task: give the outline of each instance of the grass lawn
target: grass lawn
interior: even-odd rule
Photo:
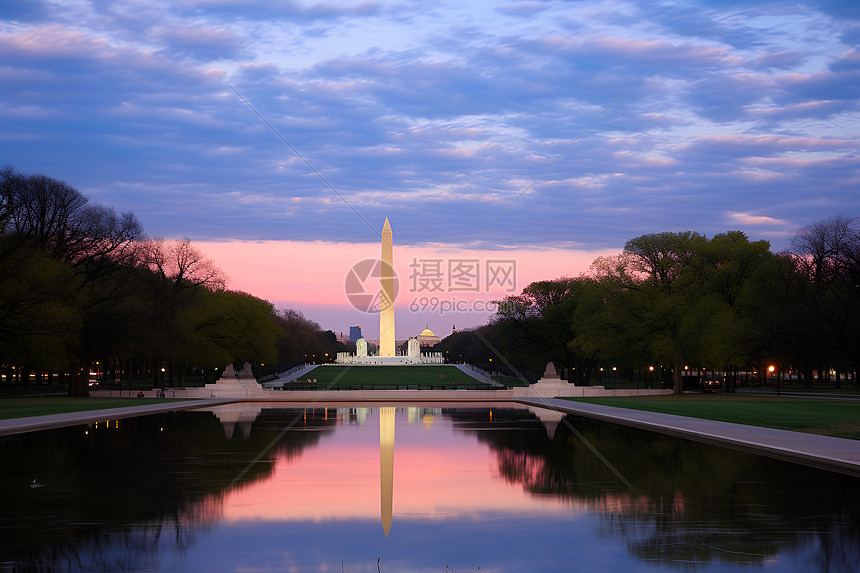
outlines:
[[[528,387],[528,383],[521,380],[512,376],[504,375],[492,377],[497,381],[509,387]]]
[[[124,398],[85,398],[63,397],[45,397],[41,398],[10,398],[0,399],[0,419],[6,419],[103,409],[143,405],[167,402],[172,401],[167,399],[148,399],[144,398],[131,400]]]
[[[406,386],[447,386],[452,388],[456,385],[471,386],[482,383],[452,366],[430,366],[420,365],[398,366],[333,366],[318,367],[306,374],[302,375],[302,379],[317,379],[317,383],[312,386],[323,388],[327,387],[334,382],[334,386]]]
[[[759,397],[732,395],[709,395],[687,394],[682,396],[660,396],[612,398],[567,398],[573,400],[605,405],[736,423],[819,434],[860,440],[860,401],[850,401]]]

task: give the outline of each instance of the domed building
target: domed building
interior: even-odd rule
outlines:
[[[421,347],[428,347],[433,346],[440,342],[440,338],[436,335],[430,330],[428,325],[422,333],[417,336],[418,342]]]

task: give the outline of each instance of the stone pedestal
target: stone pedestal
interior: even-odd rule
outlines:
[[[231,364],[226,366],[223,374],[215,384],[207,384],[203,387],[210,392],[211,397],[223,398],[245,398],[259,395],[263,388],[257,381],[252,372],[250,363],[243,364],[243,369],[237,374]]]
[[[530,385],[529,389],[532,394],[542,397],[547,397],[570,396],[574,395],[574,390],[575,386],[561,379],[557,373],[552,362],[549,362],[543,376],[537,383]]]

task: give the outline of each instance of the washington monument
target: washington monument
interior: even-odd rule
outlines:
[[[381,273],[380,286],[381,290],[380,297],[380,335],[378,356],[383,357],[392,357],[396,355],[395,346],[394,284],[393,249],[392,229],[387,217],[381,235]]]

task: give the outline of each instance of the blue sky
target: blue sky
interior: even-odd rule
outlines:
[[[626,240],[645,233],[691,229],[709,235],[738,228],[783,250],[798,227],[838,214],[859,215],[858,152],[860,145],[860,11],[854,2],[480,2],[137,0],[115,2],[15,0],[0,3],[0,163],[66,180],[93,200],[136,213],[150,235],[206,241],[374,242],[386,216],[392,220],[397,245],[479,248],[621,249]],[[320,179],[264,122],[268,122],[325,180]],[[229,86],[254,106],[262,120]]]
[[[424,3],[420,2],[236,2],[215,0],[100,2],[4,2],[0,12],[0,76],[3,82],[1,160],[25,172],[41,172],[69,181],[92,199],[135,212],[153,235],[280,240],[373,240],[372,231],[223,82],[229,81],[373,227],[384,216],[400,219],[400,242],[471,243],[630,82],[633,86],[482,238],[486,245],[559,244],[613,248],[644,232],[693,228],[707,234],[738,228],[780,246],[797,227],[836,213],[857,213],[860,67],[860,10],[852,3],[795,3],[529,2]]]

